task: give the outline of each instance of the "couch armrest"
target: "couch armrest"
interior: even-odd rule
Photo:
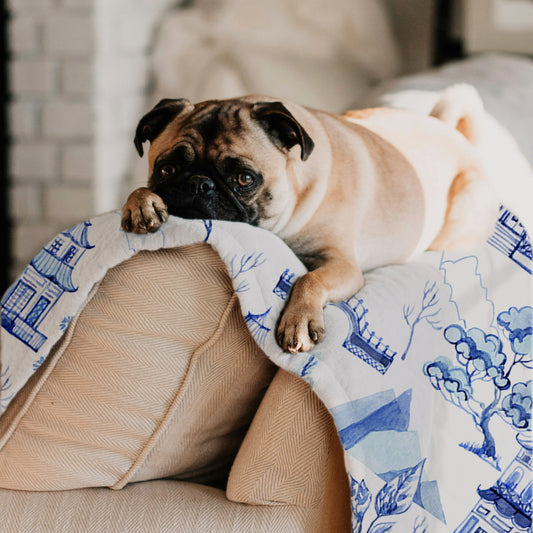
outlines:
[[[279,369],[261,404],[235,460],[228,480],[227,497],[232,501],[256,505],[286,504],[316,510],[315,524],[320,524],[319,531],[350,531],[350,504],[349,485],[344,465],[342,448],[331,417],[323,405],[304,381],[285,371]]]

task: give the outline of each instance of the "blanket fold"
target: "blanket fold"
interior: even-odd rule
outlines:
[[[119,211],[102,214],[60,233],[41,250],[2,298],[0,414],[41,364],[54,344],[61,338],[72,318],[80,312],[91,290],[111,268],[140,251],[207,242],[220,254],[232,279],[247,326],[262,350],[279,366],[307,380],[333,416],[343,447],[352,493],[353,531],[372,533],[384,532],[495,531],[530,531],[533,488],[531,468],[532,342],[532,259],[530,238],[515,217],[503,208],[495,232],[484,246],[469,254],[427,252],[413,263],[380,268],[366,274],[366,286],[350,299],[325,307],[326,339],[307,354],[286,354],[275,341],[275,326],[294,282],[307,270],[282,240],[269,232],[243,224],[219,221],[170,219],[158,232],[142,236],[121,231]]]

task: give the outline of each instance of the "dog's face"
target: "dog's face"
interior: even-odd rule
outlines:
[[[139,155],[143,154],[143,142],[150,141],[148,187],[163,199],[170,214],[188,218],[205,218],[244,222],[273,230],[292,208],[297,195],[294,189],[293,166],[304,164],[315,146],[306,131],[282,103],[249,98],[227,100],[215,100],[193,105],[187,100],[163,100],[141,119],[137,128],[135,142]]]

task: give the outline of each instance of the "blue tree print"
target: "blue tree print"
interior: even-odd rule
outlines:
[[[503,346],[499,337],[476,328],[467,330],[456,324],[448,326],[444,331],[444,338],[455,347],[456,359],[455,363],[445,357],[440,357],[425,364],[424,372],[429,378],[434,388],[440,392],[445,399],[470,415],[475,425],[483,435],[482,445],[465,443],[461,446],[499,469],[496,443],[490,429],[490,421],[496,415],[517,430],[530,429],[532,396],[531,381],[512,383],[512,370],[519,367],[531,368],[532,307],[527,306],[520,309],[513,307],[499,314],[497,320],[509,341],[514,356],[510,359],[503,351]],[[482,395],[482,383],[488,384],[492,385],[489,398]]]
[[[249,255],[244,254],[239,259],[237,255],[233,256],[228,266],[229,273],[234,283],[236,293],[237,292],[246,292],[249,288],[248,282],[244,279],[241,278],[237,284],[237,278],[264,264],[267,260],[263,252],[259,253],[253,253]]]
[[[509,339],[514,356],[514,363],[519,363],[529,369],[533,368],[532,362],[533,326],[533,308],[528,306],[518,309],[512,306],[508,311],[500,313],[497,318],[497,323],[503,330],[505,335]]]
[[[416,326],[421,322],[425,320],[436,330],[443,329],[438,319],[441,308],[437,307],[439,300],[438,289],[435,282],[427,281],[424,288],[420,309],[415,317],[413,314],[415,308],[409,304],[405,304],[403,310],[404,320],[410,329],[410,333],[407,345],[401,357],[404,361],[412,343]]]
[[[532,380],[525,383],[519,382],[514,385],[511,393],[504,398],[502,402],[502,408],[504,416],[508,419],[508,423],[512,424],[516,429],[523,430],[527,430],[531,428],[532,402]]]

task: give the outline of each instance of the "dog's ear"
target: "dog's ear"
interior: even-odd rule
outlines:
[[[140,156],[143,156],[143,144],[146,140],[152,142],[175,117],[187,108],[193,106],[188,99],[162,99],[155,107],[142,117],[137,126],[134,141],[135,146]]]
[[[261,102],[253,105],[251,113],[251,117],[259,122],[271,138],[276,145],[288,150],[298,143],[301,148],[301,158],[304,162],[309,157],[314,147],[314,143],[303,127],[294,117],[286,107],[280,102]]]

